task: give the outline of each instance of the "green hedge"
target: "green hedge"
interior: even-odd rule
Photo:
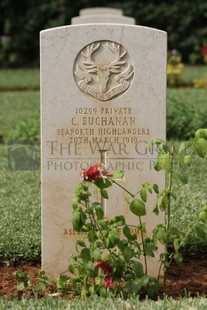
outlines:
[[[180,140],[192,138],[196,130],[200,128],[207,128],[207,112],[205,113],[198,108],[195,104],[188,104],[187,102],[183,102],[181,99],[171,95],[167,99],[167,138],[170,139],[180,139]]]
[[[6,141],[17,140],[30,140],[39,142],[40,140],[40,118],[39,113],[35,113],[26,118],[25,118],[10,130],[7,134],[5,138],[6,138]]]
[[[124,0],[120,2],[119,0],[81,0],[79,1],[65,0],[58,1],[54,0],[21,0],[21,6],[18,1],[8,0],[2,0],[0,3],[0,29],[2,29],[0,35],[0,66],[7,66],[38,65],[39,57],[39,31],[43,29],[59,26],[70,23],[71,18],[78,15],[80,9],[88,7],[99,6],[104,6],[115,7],[123,9],[124,14],[135,17],[137,24],[156,28],[164,30],[168,32],[168,45],[169,49],[178,49],[181,53],[184,61],[197,62],[201,61],[200,49],[207,40],[207,0],[201,0],[194,1],[184,0],[171,0],[167,1],[157,0],[150,0],[146,2],[145,0]]]

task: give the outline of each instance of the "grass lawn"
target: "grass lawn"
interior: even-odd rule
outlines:
[[[38,91],[33,91],[31,92],[0,92],[0,112],[1,110],[0,117],[0,135],[4,135],[17,125],[20,122],[25,118],[32,114],[39,112],[40,108],[40,96]]]
[[[207,204],[206,178],[207,174],[207,158],[203,159],[198,158],[192,167],[188,168],[187,171],[189,177],[187,185],[180,182],[175,174],[174,181],[173,190],[177,195],[177,200],[172,202],[171,224],[176,227],[185,234],[190,231],[197,219],[198,215],[200,209]],[[198,238],[194,229],[189,235],[187,242],[187,247],[189,251],[200,251],[203,241]],[[206,247],[206,243],[204,242],[203,246]]]
[[[0,178],[1,185],[0,192],[0,210],[1,214],[0,225],[1,229],[0,234],[0,254],[5,260],[15,259],[20,257],[31,258],[39,257],[40,253],[40,199],[39,195],[40,187],[40,180],[39,171],[12,171],[8,170],[8,156],[9,148],[5,145],[0,145],[0,167],[1,171]],[[200,207],[207,202],[207,197],[205,180],[207,173],[207,164],[202,163],[198,160],[196,166],[189,169],[190,176],[188,185],[182,186],[178,181],[175,187],[178,194],[178,200],[174,203],[172,217],[173,223],[177,223],[181,230],[186,227],[186,222],[193,223]],[[6,135],[13,128],[25,118],[34,113],[39,113],[39,91],[32,91],[28,92],[0,92],[0,105],[1,109],[0,120],[0,135]],[[179,89],[168,89],[167,94],[176,96],[189,103],[194,103],[201,109],[206,112],[207,110],[207,89],[177,88]],[[0,74],[0,87],[2,84],[2,72],[6,71],[13,79],[17,85],[22,85],[22,80],[26,79],[30,84],[33,77],[39,74],[38,69],[32,70],[3,70]],[[190,235],[189,241],[194,239]],[[8,83],[13,83],[11,78]],[[189,67],[189,73],[193,69]],[[36,78],[36,86],[39,83]]]
[[[7,263],[13,260],[22,258],[29,259],[37,259],[40,255],[40,171],[13,171],[8,169],[8,157],[9,147],[0,143],[0,215],[0,259]],[[19,301],[12,301],[8,302],[4,299],[0,299],[0,309],[77,309],[103,309],[103,304],[105,309],[203,309],[207,309],[207,301],[205,298],[173,300],[169,298],[159,302],[149,301],[138,302],[137,298],[125,301],[111,298],[102,300],[97,298],[87,301],[70,301],[63,299],[27,300],[23,299]],[[182,230],[186,230],[186,227],[193,225],[197,216],[200,207],[207,203],[206,179],[207,171],[207,159],[202,161],[198,159],[195,166],[189,169],[189,183],[182,186],[178,181],[174,187],[178,197],[172,208],[172,223]],[[25,118],[34,113],[39,113],[39,91],[31,91],[29,92],[0,92],[0,135],[6,135],[11,129]],[[0,88],[5,86],[14,87],[39,87],[39,70],[2,70],[0,73]],[[207,111],[207,89],[200,89],[180,88],[178,89],[168,89],[168,95],[172,94],[182,98],[183,101],[195,104],[205,112]],[[195,252],[199,246],[200,240],[195,238],[195,233],[189,235],[188,244]],[[199,74],[203,74],[207,67],[202,68]],[[192,76],[190,67],[186,76]],[[6,79],[10,76],[9,80]]]
[[[40,71],[37,67],[37,69],[14,69],[16,70],[8,69],[1,69],[0,72],[0,89],[10,88],[11,89],[19,88],[26,89],[39,89],[40,81]]]
[[[207,89],[203,89],[187,88],[170,88],[167,90],[167,94],[168,96],[172,95],[177,97],[181,99],[181,102],[186,102],[190,105],[194,104],[195,105],[200,109],[205,112],[207,113]]]
[[[128,300],[124,300],[120,298],[103,298],[94,296],[94,297],[87,300],[70,300],[62,298],[58,298],[36,299],[27,299],[7,301],[6,299],[0,299],[0,309],[5,310],[9,309],[16,310],[38,309],[39,310],[80,310],[118,310],[116,309],[125,310],[169,310],[198,310],[207,310],[207,299],[203,297],[191,298],[186,298],[175,300],[171,298],[166,298],[163,300],[154,301],[150,300],[139,301],[138,298],[129,298]]]
[[[197,66],[189,65],[185,65],[183,69],[182,74],[183,79],[187,82],[190,82],[197,79],[202,79],[206,77],[207,79],[207,65]]]
[[[0,145],[0,168],[1,172],[0,177],[0,225],[0,260],[6,263],[20,258],[31,259],[37,259],[40,255],[40,184],[39,171],[16,171],[8,170],[8,147]]]

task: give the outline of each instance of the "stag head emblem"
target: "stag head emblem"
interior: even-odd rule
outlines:
[[[132,77],[134,72],[132,64],[129,63],[129,57],[127,57],[127,52],[120,44],[112,42],[103,41],[90,44],[81,51],[79,56],[75,63],[75,68],[74,72],[75,78],[79,87],[83,91],[100,100],[106,101],[111,99],[119,94],[124,92],[128,88],[130,84],[130,80]]]

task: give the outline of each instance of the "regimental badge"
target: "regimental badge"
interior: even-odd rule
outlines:
[[[124,47],[117,43],[109,41],[96,41],[83,48],[78,54],[74,63],[74,77],[78,86],[82,91],[95,98],[101,101],[108,101],[124,93],[130,86],[132,82],[134,73],[134,65],[128,53]]]

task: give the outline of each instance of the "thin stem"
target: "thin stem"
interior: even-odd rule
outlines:
[[[161,276],[161,271],[163,263],[162,260],[159,267],[158,276],[158,282]]]
[[[143,252],[145,267],[145,273],[147,276],[147,261],[145,247],[144,241],[144,237],[142,227],[142,221],[140,216],[139,215],[139,219],[141,230],[141,238],[142,242]]]
[[[168,200],[167,213],[167,217],[166,230],[169,231],[170,225],[171,208],[171,193],[172,187],[173,175],[173,171],[174,155],[174,146],[172,146],[172,150],[170,154],[170,171],[168,177],[168,181],[167,194]]]
[[[113,179],[112,178],[108,178],[110,181],[118,186],[126,192],[133,198],[136,196],[130,192],[124,187]]]
[[[186,240],[189,235],[196,225],[198,224],[199,220],[199,218],[193,225],[191,229],[189,231],[185,236],[183,239],[184,240]],[[171,264],[174,258],[174,255],[172,254],[171,253],[171,257],[169,261],[168,260],[169,266]],[[182,245],[183,244],[180,244],[177,250],[177,252],[178,252]],[[163,262],[161,262],[160,271],[161,269],[161,265],[162,267]]]
[[[171,192],[172,188],[173,174],[173,167],[175,151],[174,146],[173,144],[170,154],[170,171],[168,175],[168,179],[167,192],[168,202],[166,214],[165,218],[166,232],[168,233],[170,228],[171,206]],[[166,271],[164,271],[164,291],[166,287]],[[167,254],[165,257],[166,261],[168,259]],[[166,252],[167,250],[167,243],[166,245]]]

